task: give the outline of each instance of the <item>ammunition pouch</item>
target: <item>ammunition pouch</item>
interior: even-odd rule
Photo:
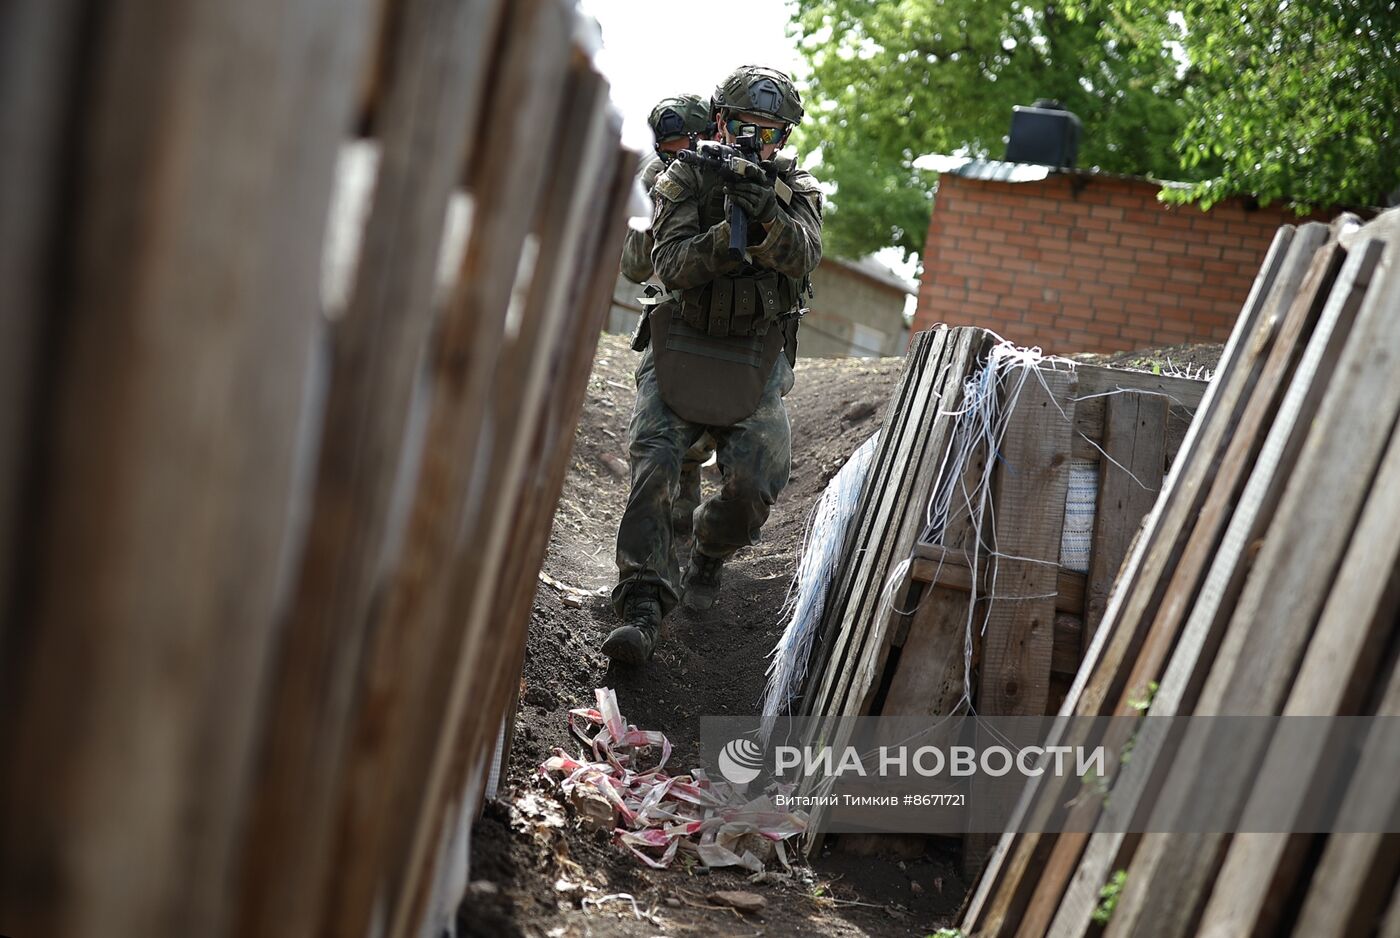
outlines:
[[[763,271],[748,276],[720,277],[699,287],[680,292],[680,320],[688,327],[716,338],[731,336],[764,336],[774,324],[797,307],[799,287],[794,280],[775,271]]]
[[[664,402],[684,420],[711,426],[733,426],[757,410],[779,354],[783,353],[787,337],[785,328],[767,328],[761,333],[716,336],[685,321],[682,303],[668,302],[654,308],[649,317],[657,387]]]

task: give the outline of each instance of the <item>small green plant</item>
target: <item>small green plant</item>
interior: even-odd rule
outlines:
[[[1141,698],[1128,698],[1128,706],[1139,714],[1145,714],[1150,709],[1159,687],[1158,681],[1149,681],[1145,693]],[[1129,763],[1137,738],[1137,733],[1136,730],[1125,744],[1119,758],[1120,765],[1125,765]]]
[[[1121,869],[1112,874],[1108,881],[1101,887],[1099,903],[1092,915],[1093,921],[1100,925],[1105,926],[1109,923],[1126,882],[1127,870]]]
[[[1159,689],[1159,684],[1155,681],[1150,681],[1147,685],[1145,695],[1139,698],[1129,698],[1128,703],[1129,707],[1139,713],[1146,713],[1150,708],[1157,692]]]
[[[958,928],[943,928],[926,937],[929,938],[966,938],[962,930]]]

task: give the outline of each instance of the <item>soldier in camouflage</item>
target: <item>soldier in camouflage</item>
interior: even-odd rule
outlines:
[[[663,98],[653,109],[647,120],[654,137],[654,154],[645,160],[639,172],[639,182],[650,197],[657,178],[681,150],[694,150],[698,141],[712,139],[716,131],[709,100],[693,94]],[[714,440],[707,433],[686,451],[672,511],[673,535],[685,538],[691,534],[694,512],[701,500],[701,469],[715,452]],[[625,237],[621,265],[623,275],[639,285],[653,278],[651,255],[654,244],[651,227],[641,230],[629,228]]]
[[[711,139],[714,133],[709,101],[696,95],[682,95],[662,99],[652,110],[648,122],[654,137],[654,154],[645,158],[637,178],[650,197],[656,180],[681,150],[694,149],[698,141]],[[642,232],[629,228],[624,241],[621,270],[624,276],[638,284],[646,283],[653,275],[651,252],[654,244],[650,227]]]
[[[717,88],[713,102],[720,142],[732,145],[741,140],[757,146],[757,161],[727,162],[727,171],[701,159],[676,159],[655,182],[652,262],[666,293],[654,298],[646,322],[650,334],[637,374],[637,398],[629,432],[632,486],[616,542],[619,580],[611,598],[623,621],[606,639],[602,651],[620,664],[642,664],[652,655],[663,616],[681,599],[692,609],[709,609],[718,594],[723,564],[737,549],[757,542],[772,505],[787,482],[790,468],[790,430],[783,398],[793,385],[797,320],[808,277],[821,258],[821,196],[815,179],[777,152],[803,114],[800,98],[789,77],[775,70],[750,65],[736,70]],[[685,451],[707,431],[717,442],[722,487],[694,511],[694,548],[684,577],[679,576],[670,515]]]

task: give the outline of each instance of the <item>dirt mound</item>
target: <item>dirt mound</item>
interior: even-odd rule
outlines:
[[[750,885],[740,873],[697,869],[653,871],[609,843],[606,834],[588,834],[539,813],[536,767],[556,745],[575,751],[565,720],[568,708],[592,705],[594,687],[612,686],[629,723],[666,733],[676,747],[670,767],[682,772],[695,764],[701,715],[757,712],[770,650],[783,630],[778,615],[796,564],[807,515],[828,482],[852,452],[879,427],[885,403],[898,379],[903,359],[816,359],[799,361],[796,385],[788,397],[794,456],[791,481],[775,507],[759,544],[742,551],[725,567],[725,588],[717,605],[702,614],[679,608],[667,618],[655,657],[648,667],[633,671],[611,668],[597,649],[617,622],[605,595],[615,580],[613,543],[627,494],[627,428],[634,397],[633,371],[638,359],[624,337],[604,335],[600,344],[544,569],[551,582],[541,583],[533,608],[514,744],[501,800],[488,806],[473,835],[471,911],[461,922],[466,933],[484,935],[657,934],[658,925],[636,917],[627,901],[613,900],[602,909],[582,910],[577,884],[588,881],[597,896],[626,891],[671,929],[698,934],[738,934],[779,923],[781,932],[820,935],[926,935],[949,922],[963,895],[953,852],[903,862],[835,853],[789,883]],[[755,916],[710,907],[709,894],[722,889],[752,890],[767,898],[767,908]],[[718,478],[707,469],[706,491]]]

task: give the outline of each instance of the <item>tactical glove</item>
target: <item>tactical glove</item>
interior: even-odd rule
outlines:
[[[726,190],[733,202],[741,207],[751,221],[762,223],[771,221],[776,217],[778,210],[777,200],[774,190],[771,186],[745,180],[731,182],[726,185]]]

